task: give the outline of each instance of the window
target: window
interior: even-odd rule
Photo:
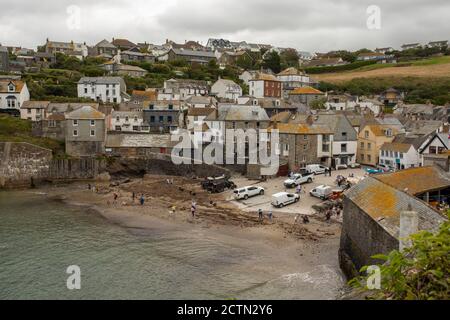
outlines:
[[[15,87],[14,84],[11,83],[8,87],[8,91],[10,92],[14,92],[15,91]]]
[[[361,142],[360,144],[360,148],[363,149],[364,149],[364,142]]]
[[[347,144],[341,144],[341,152],[347,152]]]
[[[159,116],[159,121],[160,123],[164,122],[164,116]]]
[[[95,126],[95,120],[90,120],[90,124],[91,126]]]
[[[48,127],[53,128],[51,127],[56,127],[56,121],[54,120],[49,120],[48,123]]]
[[[322,147],[322,152],[329,152],[329,145],[327,144],[323,144]]]
[[[308,140],[308,136],[307,135],[303,135],[303,140]]]
[[[367,145],[367,149],[370,150],[371,150],[371,143],[368,143]]]
[[[155,122],[155,116],[150,116],[150,122],[153,123]]]
[[[27,109],[27,113],[30,114],[31,114],[31,109]]]
[[[403,159],[404,155],[403,153],[400,153],[400,159]]]
[[[436,146],[430,146],[429,149],[429,153],[432,154],[437,154],[437,150]]]
[[[366,130],[364,133],[366,140],[369,136],[369,131]]]
[[[342,137],[343,139],[347,139],[347,132],[342,132]]]
[[[90,136],[93,137],[95,136],[95,130],[90,130]]]
[[[365,159],[365,158],[364,154],[361,154],[361,161],[364,161]]]
[[[115,131],[121,131],[121,126],[115,126]]]
[[[78,130],[73,130],[73,136],[76,137],[78,136]]]
[[[12,98],[7,98],[7,104],[8,108],[15,108],[16,104],[16,98],[14,97]]]
[[[169,110],[173,110],[173,105],[171,104],[169,104],[168,108]]]
[[[127,115],[125,118],[125,122],[129,122],[129,117]]]
[[[366,157],[368,157],[368,161],[371,162],[371,155],[370,154]]]
[[[116,121],[119,122],[120,121],[120,117],[118,116],[116,116]]]
[[[88,94],[88,89],[86,88],[84,88],[84,93],[87,94]]]
[[[134,122],[138,122],[138,117],[136,115],[134,118]]]
[[[171,123],[172,121],[172,116],[167,116],[167,122]]]
[[[139,127],[137,126],[133,126],[133,131],[139,131]]]
[[[154,106],[152,103],[150,106],[149,104],[149,109],[152,110],[154,110]]]
[[[72,122],[73,126],[78,126],[78,120],[73,120]]]
[[[304,145],[303,146],[303,150],[307,150],[308,149],[308,145],[306,144]]]

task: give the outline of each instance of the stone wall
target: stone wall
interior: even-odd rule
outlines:
[[[48,178],[50,180],[85,180],[94,179],[100,174],[105,171],[106,167],[106,162],[103,160],[99,160],[94,158],[86,157],[85,158],[69,159],[56,159],[51,161]]]
[[[167,154],[153,153],[147,153],[146,157],[141,157],[132,159],[126,158],[116,158],[114,162],[108,166],[107,170],[111,175],[120,176],[151,174],[183,176],[194,176],[198,177],[215,176],[219,176],[224,174],[230,176],[230,171],[226,168],[217,165],[197,164],[174,164],[171,159],[171,156]]]
[[[5,142],[0,142],[0,188],[7,188],[14,187],[29,186],[39,181],[47,178],[52,160],[52,150],[43,148],[27,143]]]
[[[360,268],[366,265],[374,264],[378,264],[381,262],[370,257],[379,253],[386,254],[395,249],[399,249],[399,244],[398,240],[386,231],[375,221],[351,201],[351,200],[344,196],[344,205],[343,224],[341,234],[339,254],[339,261],[341,268],[348,278],[354,277]]]

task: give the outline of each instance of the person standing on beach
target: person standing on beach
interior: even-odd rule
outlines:
[[[262,222],[263,220],[263,213],[262,209],[258,209],[259,221]]]
[[[196,202],[193,200],[192,199],[191,206],[191,213],[193,219],[195,217],[196,209]]]
[[[144,194],[142,194],[140,198],[140,202],[141,206],[143,206],[145,201]]]
[[[272,219],[273,215],[272,210],[269,210],[268,215],[269,221],[272,222]]]
[[[116,193],[114,193],[113,198],[113,203],[116,204],[118,196],[118,194]]]

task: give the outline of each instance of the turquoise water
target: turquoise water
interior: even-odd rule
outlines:
[[[335,271],[325,266],[320,266],[314,270],[302,273],[265,272],[263,266],[256,271],[248,267],[248,261],[264,263],[258,253],[244,246],[240,247],[228,244],[213,237],[204,237],[180,231],[126,229],[111,223],[98,215],[80,208],[70,207],[58,202],[47,200],[45,196],[29,192],[0,192],[0,299],[219,299],[234,298],[271,299],[334,298],[341,283]],[[69,265],[78,265],[81,270],[81,290],[68,290],[66,286],[67,275],[66,270]]]

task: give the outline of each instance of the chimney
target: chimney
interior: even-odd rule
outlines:
[[[400,223],[399,242],[399,246],[400,252],[407,248],[409,248],[412,244],[410,239],[408,239],[410,235],[418,232],[418,213],[412,210],[411,204],[408,205],[408,210],[401,212],[400,217]]]
[[[314,121],[313,117],[310,115],[309,115],[306,120],[307,124],[309,125],[313,125]]]

